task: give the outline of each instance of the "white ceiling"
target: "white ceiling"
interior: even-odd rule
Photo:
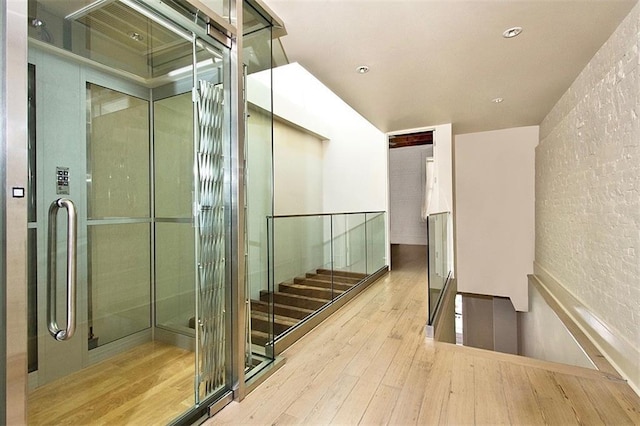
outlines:
[[[383,132],[387,132],[452,122],[455,134],[539,124],[572,82],[638,0],[541,0],[535,1],[511,0],[265,0],[285,24],[289,34],[281,39],[290,61],[298,62]],[[523,26],[523,34],[513,39],[502,38],[503,31],[512,26]],[[358,65],[369,65],[370,72],[361,76],[355,71]],[[498,96],[505,99],[498,105],[490,101]]]

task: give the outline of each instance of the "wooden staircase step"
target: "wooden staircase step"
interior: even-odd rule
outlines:
[[[288,305],[301,308],[315,310],[319,309],[327,304],[327,300],[319,298],[303,296],[297,294],[276,292],[272,294],[264,290],[260,292],[260,300],[267,302],[272,295],[274,304],[279,304]]]
[[[279,291],[282,293],[287,293],[316,298],[324,299],[328,301],[344,293],[345,292],[340,290],[334,289],[334,290],[323,288],[309,286],[291,283],[279,283]]]
[[[355,285],[362,280],[359,278],[348,277],[340,276],[333,276],[333,282],[339,282],[345,284],[350,284]],[[307,273],[305,277],[319,280],[332,281],[332,275],[323,274],[319,274]]]
[[[269,342],[273,341],[272,340],[271,336],[267,333],[252,329],[251,334],[251,343],[254,344],[261,346],[266,346]]]
[[[365,274],[353,272],[346,271],[334,270],[333,273],[333,277],[338,276],[363,279],[368,275]],[[331,270],[323,269],[317,269],[316,273],[323,275],[332,275],[332,271]]]
[[[311,278],[304,278],[298,277],[294,279],[294,283],[307,286],[329,289],[333,288],[342,291],[347,291],[354,286],[351,284],[346,284],[338,282],[331,282],[331,280],[322,280]]]
[[[271,320],[270,315],[267,313],[256,311],[251,311],[251,324],[252,330],[260,331],[265,333],[269,333]],[[286,317],[275,315],[273,318],[273,332],[277,335],[281,334],[299,322],[300,321]]]
[[[298,319],[304,319],[315,311],[312,309],[303,308],[284,304],[274,303],[273,306],[274,313],[277,315],[284,316],[289,318]],[[269,303],[265,301],[255,300],[251,300],[251,308],[252,312],[257,311],[267,313],[269,312]]]

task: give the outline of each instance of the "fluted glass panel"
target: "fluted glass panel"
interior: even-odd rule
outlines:
[[[199,397],[203,398],[214,391],[225,383],[225,254],[224,197],[223,118],[223,86],[200,80],[198,86],[198,136],[196,144],[195,166],[196,178],[196,235],[197,287],[198,367],[199,371],[198,390]]]

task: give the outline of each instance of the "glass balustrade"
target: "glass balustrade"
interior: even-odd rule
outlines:
[[[386,230],[386,212],[381,212],[352,213],[282,216],[268,216],[266,220],[268,240],[268,269],[263,280],[256,277],[252,281],[250,300],[251,330],[251,340],[255,352],[271,353],[273,344],[303,322],[330,305],[387,267]],[[260,347],[266,348],[259,352]]]
[[[428,221],[428,280],[429,302],[429,325],[433,322],[445,287],[451,272],[449,254],[449,228],[450,212],[429,215]]]

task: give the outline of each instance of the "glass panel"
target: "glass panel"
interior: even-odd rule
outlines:
[[[27,275],[27,293],[28,315],[27,325],[28,329],[28,372],[32,372],[38,370],[38,332],[37,328],[38,320],[37,297],[37,265],[38,261],[37,256],[37,229],[28,229],[27,233],[28,237],[27,244],[27,264],[28,268]]]
[[[27,202],[28,218],[28,222],[36,222],[37,213],[36,200],[37,196],[36,187],[36,106],[35,79],[35,66],[29,63],[28,68],[28,130],[29,134],[28,143],[28,198]]]
[[[160,82],[171,80],[171,73],[192,63],[191,33],[182,29],[161,15],[151,13],[137,2],[128,0],[103,2],[102,5],[89,10],[82,11],[80,2],[64,2],[56,0],[30,0],[30,15],[29,38],[63,49],[111,68],[127,72],[148,81],[150,85]],[[192,26],[194,8],[184,1],[179,1],[180,5],[173,2],[155,2],[155,6],[162,10],[163,15],[173,15],[173,19],[186,26]],[[206,1],[209,7],[219,11],[228,10],[228,0]],[[194,30],[202,35],[206,34],[206,24],[203,19],[197,19]],[[218,14],[228,19],[229,13]]]
[[[439,213],[441,214],[430,215],[428,219],[428,264],[429,312],[429,323],[433,320],[443,289],[450,275],[448,256],[448,221],[449,213]]]
[[[193,335],[195,326],[195,290],[194,285],[195,279],[194,260],[194,232],[191,224],[175,223],[156,223],[155,228],[156,258],[156,325],[175,331]]]
[[[88,173],[91,177],[88,181],[88,198],[87,202],[88,218],[93,219],[115,217],[149,217],[149,102],[113,90],[88,83],[87,88],[88,109],[87,113],[88,129],[87,141]]]
[[[283,217],[276,220],[274,226],[274,267],[276,284],[284,283],[296,277],[303,277],[307,273],[312,273],[319,269],[331,269],[331,261],[329,248],[330,244],[325,232],[331,229],[330,216],[305,216],[303,217]]]
[[[252,312],[253,332],[274,333],[276,341],[293,327],[357,286],[370,274],[377,271],[386,265],[386,229],[384,213],[367,214],[363,213],[298,216],[278,216],[270,218],[268,237],[270,242],[269,263],[272,294],[262,290],[251,296],[258,297],[264,302],[273,299],[273,318],[265,318]],[[260,301],[252,300],[252,304],[259,306]]]
[[[172,6],[186,17],[193,20],[196,15],[198,24],[206,29],[208,18],[207,21],[202,13],[195,13],[199,11],[186,0],[177,0]],[[223,21],[230,22],[230,0],[199,0],[204,4],[212,11],[221,17]]]
[[[354,273],[354,277],[364,278],[366,274],[366,244],[365,221],[365,214],[343,214],[343,215],[333,215],[333,252],[334,270]]]
[[[245,159],[246,227],[245,250],[246,254],[245,273],[245,288],[247,300],[247,322],[245,348],[245,366],[247,370],[246,379],[250,378],[273,360],[272,344],[274,336],[274,315],[283,313],[274,311],[273,280],[273,268],[269,266],[273,259],[273,223],[268,223],[267,218],[273,215],[273,129],[271,72],[272,64],[271,46],[272,42],[272,33],[267,21],[245,1],[244,6],[244,21],[243,56],[246,68],[246,96]]]
[[[154,144],[155,166],[155,212],[156,218],[191,218],[193,182],[193,105],[191,91],[183,94],[160,100],[154,102]]]
[[[247,1],[243,2],[243,24],[244,40],[246,41],[249,36],[262,30],[266,29],[270,34],[271,30],[271,24],[262,14]],[[270,58],[270,54],[267,56],[261,56],[264,58]],[[250,71],[251,73],[255,71]]]
[[[284,333],[303,319],[329,303],[338,294],[343,293],[334,289],[331,267],[331,217],[327,215],[321,216],[281,217],[273,219],[273,253],[271,269],[273,273],[274,324],[273,331],[276,337]],[[260,325],[259,319],[254,316],[251,324]],[[268,300],[264,293],[260,295],[262,300]]]
[[[92,288],[90,311],[90,332],[97,341],[97,346],[101,346],[150,327],[150,225],[144,224],[135,224],[89,226],[89,257],[91,290]]]
[[[386,256],[386,243],[385,234],[386,230],[385,217],[385,213],[373,213],[371,214],[366,214],[367,220],[366,226],[367,250],[367,274],[373,274],[381,268],[387,265]]]

